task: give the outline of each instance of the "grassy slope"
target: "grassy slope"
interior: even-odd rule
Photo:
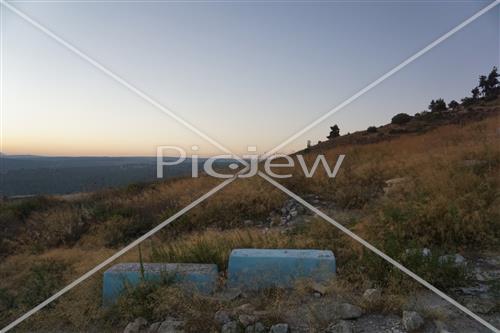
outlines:
[[[500,228],[498,188],[500,164],[498,111],[485,119],[441,125],[424,133],[400,130],[386,136],[391,139],[362,141],[343,138],[336,142],[319,145],[305,153],[309,161],[322,151],[332,161],[340,154],[346,154],[346,159],[336,179],[332,180],[320,173],[311,179],[304,178],[297,168],[295,177],[282,183],[301,195],[318,195],[325,203],[321,208],[383,250],[441,288],[447,289],[464,282],[465,273],[448,265],[438,265],[437,258],[440,254],[498,249]],[[0,264],[0,326],[11,320],[121,247],[216,185],[220,180],[204,177],[197,179],[179,179],[142,186],[130,186],[125,189],[105,191],[71,201],[54,198],[42,198],[1,204],[0,217],[3,238],[0,247],[3,258]],[[265,223],[270,213],[278,211],[286,197],[259,177],[235,182],[168,227],[143,246],[143,251],[150,259],[186,262],[217,262],[222,268],[232,247],[267,247],[332,248],[339,260],[339,279],[334,283],[352,292],[374,285],[382,286],[394,299],[416,287],[412,282],[327,224],[312,216],[306,217],[310,222],[293,229],[272,228],[266,231],[254,226],[243,227],[245,219]],[[210,326],[214,309],[223,305],[206,299],[187,301],[184,296],[168,287],[154,293],[148,290],[115,308],[105,311],[100,308],[100,276],[95,276],[63,297],[55,304],[27,322],[23,327],[69,327],[87,330],[95,326],[121,325],[139,314],[156,320],[175,313],[188,317],[188,326],[195,331],[201,321]],[[386,179],[405,176],[410,180],[385,196],[383,191]],[[432,248],[433,256],[428,259],[404,253],[407,248]],[[487,110],[499,110],[497,100],[481,107]],[[137,260],[137,251],[126,254],[122,261]],[[465,160],[479,160],[476,166],[463,165]],[[389,302],[382,307],[387,310],[395,309],[395,302]],[[373,134],[356,133],[355,139]]]

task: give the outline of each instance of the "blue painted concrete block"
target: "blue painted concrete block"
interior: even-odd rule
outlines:
[[[202,293],[211,293],[216,289],[218,277],[218,269],[216,264],[184,264],[162,263],[143,263],[144,271],[144,277],[146,281],[160,282],[163,279],[171,279],[182,287]],[[141,268],[139,263],[120,263],[105,271],[103,275],[103,304],[107,305],[115,302],[127,285],[136,286],[141,280]]]
[[[336,271],[336,261],[333,252],[321,250],[266,249],[236,249],[231,252],[228,267],[228,283],[230,287],[254,290],[265,288],[278,287],[293,287],[294,282],[299,279],[310,279],[317,282],[325,281],[333,277]]]

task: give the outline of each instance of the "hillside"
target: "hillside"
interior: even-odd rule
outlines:
[[[500,197],[498,193],[500,177],[500,98],[488,101],[481,101],[455,112],[419,116],[402,125],[391,124],[380,127],[373,133],[362,131],[321,143],[302,152],[310,165],[318,153],[324,153],[329,161],[335,161],[338,154],[345,154],[346,158],[336,179],[328,178],[323,172],[307,179],[297,167],[294,177],[279,181],[284,185],[430,282],[481,314],[487,320],[500,327],[500,286],[498,272],[500,268]],[[261,313],[259,320],[267,326],[280,322],[309,331],[323,331],[334,321],[327,313],[341,300],[363,308],[364,314],[352,324],[360,330],[371,326],[373,332],[382,332],[384,327],[401,329],[401,314],[412,300],[433,300],[419,285],[295,202],[259,177],[236,181],[173,223],[143,244],[141,253],[145,261],[215,263],[224,271],[230,249],[239,247],[332,249],[338,259],[338,277],[327,286],[327,291],[319,298],[308,285],[297,286],[296,290],[272,290],[259,294],[243,294],[235,298],[190,296],[170,285],[146,286],[132,290],[115,307],[101,308],[101,274],[97,274],[21,325],[18,331],[31,331],[34,327],[47,331],[122,331],[126,324],[138,317],[145,317],[150,323],[170,317],[181,318],[188,332],[220,331],[220,323],[213,317],[218,309],[234,309],[249,303]],[[0,327],[6,324],[218,184],[220,180],[205,176],[196,179],[184,178],[97,192],[68,201],[54,195],[0,203],[1,252],[0,273]],[[435,327],[439,321],[459,331],[485,331],[480,325],[438,302],[436,308],[422,313],[428,325]],[[368,287],[380,289],[384,297],[370,303],[361,296]],[[139,251],[134,250],[121,258],[119,262],[138,261]],[[442,260],[444,255],[464,257],[468,265],[456,265],[453,260]],[[485,309],[476,306],[485,300],[492,306]]]

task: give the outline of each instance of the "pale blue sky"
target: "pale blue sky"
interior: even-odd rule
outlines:
[[[167,107],[237,153],[243,153],[248,145],[256,145],[261,153],[272,148],[488,4],[491,1],[399,2],[278,2],[102,3],[54,3],[12,2],[15,6],[154,98]],[[157,145],[199,145],[204,156],[221,153],[215,147],[159,111],[11,12],[4,9],[2,24],[4,31],[4,75],[3,150],[7,153],[27,153],[57,155],[154,155]],[[288,152],[303,148],[307,140],[324,140],[331,124],[338,123],[342,133],[387,123],[394,114],[401,112],[413,114],[424,109],[431,98],[459,99],[469,93],[479,77],[499,63],[499,11],[497,7],[344,109],[310,131],[284,149]]]

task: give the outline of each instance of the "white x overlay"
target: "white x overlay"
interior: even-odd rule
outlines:
[[[224,152],[231,155],[247,167],[231,178],[224,181],[140,237],[117,252],[20,317],[2,329],[0,333],[7,332],[82,282],[87,279],[131,249],[150,237],[187,212],[237,179],[239,175],[245,172],[248,167],[248,163],[225,147],[158,102],[142,91],[105,67],[97,61],[60,37],[6,1],[0,0],[0,9],[4,6],[44,33],[103,72],[128,89],[133,92],[164,113],[170,116]],[[259,176],[349,236],[421,284],[441,297],[466,314],[494,332],[500,333],[498,329],[411,271],[312,205],[264,173],[258,172]],[[429,51],[499,4],[500,0],[495,0],[485,7],[401,63],[313,122],[308,125],[262,156],[260,160],[271,156],[292,141],[349,104]]]

